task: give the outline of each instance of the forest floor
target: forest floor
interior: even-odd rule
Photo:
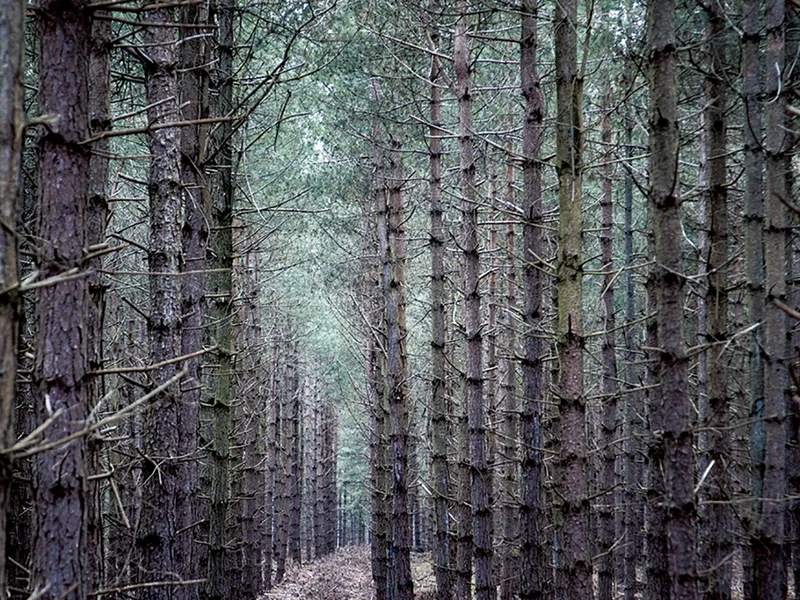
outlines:
[[[369,545],[344,547],[338,550],[331,556],[302,565],[287,565],[287,570],[282,583],[263,595],[263,600],[370,600],[374,598]],[[412,554],[412,572],[414,579],[415,597],[419,599],[434,598],[435,583],[429,554]]]

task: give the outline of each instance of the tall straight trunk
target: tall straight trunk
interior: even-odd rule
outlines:
[[[142,514],[136,540],[142,555],[142,582],[190,578],[191,566],[189,553],[179,548],[177,522],[183,497],[182,480],[183,461],[179,461],[182,411],[179,394],[170,388],[148,407],[144,432],[144,458],[142,462]],[[180,153],[181,133],[179,128],[167,127],[151,133],[150,142],[151,159],[148,186],[150,201],[150,238],[148,260],[150,275],[150,358],[153,364],[162,363],[179,355],[182,320],[180,278],[175,276],[182,271],[181,232],[181,160]],[[172,27],[152,27],[145,28],[145,42],[150,51],[145,66],[146,94],[149,122],[163,124],[179,120],[178,111],[176,66],[178,59]],[[142,597],[156,599],[181,597],[188,592],[188,586],[159,586],[143,589]],[[147,22],[174,23],[173,8],[157,8],[144,14]],[[152,374],[155,384],[161,384],[176,375],[179,365],[172,363],[154,370]]]
[[[656,434],[663,430],[663,404],[660,400],[658,390],[661,368],[658,351],[659,345],[659,322],[658,316],[660,299],[657,290],[657,280],[655,270],[651,269],[647,276],[646,284],[647,306],[645,354],[646,360],[645,384],[646,392],[645,402],[647,421],[646,437],[647,441],[646,460],[646,499],[647,505],[645,526],[648,551],[646,561],[646,597],[661,598],[669,598],[668,549],[668,541],[666,535],[666,516],[663,507],[665,495],[664,462],[664,446],[663,437]],[[648,204],[648,254],[652,257],[655,253],[655,243],[652,213],[654,208]]]
[[[280,416],[278,425],[279,439],[277,446],[279,456],[276,485],[275,536],[274,542],[275,578],[276,583],[280,583],[285,575],[286,567],[287,548],[289,532],[291,453],[290,449],[291,413],[292,395],[296,392],[293,388],[294,379],[292,371],[295,369],[294,358],[288,351],[283,371],[282,380],[282,389],[280,403]]]
[[[470,505],[470,486],[469,435],[467,408],[462,400],[458,409],[457,428],[456,434],[458,463],[457,482],[456,486],[458,507],[457,516],[456,584],[455,589],[455,597],[459,600],[470,600],[472,593],[473,526]]]
[[[764,214],[763,183],[762,121],[760,100],[761,88],[759,51],[761,35],[759,19],[761,0],[743,0],[741,56],[742,92],[744,99],[744,185],[743,208],[745,249],[744,256],[748,322],[751,326],[763,323],[765,290],[764,285],[764,260],[763,237]],[[754,327],[750,337],[748,383],[752,424],[750,433],[751,491],[753,499],[761,497],[763,492],[765,441],[764,404],[764,370],[762,362],[762,347],[764,342],[763,325]],[[753,598],[753,544],[746,543],[741,545],[743,570],[743,593],[745,600]],[[758,505],[754,504],[744,511],[742,527],[746,535],[752,535],[758,511]]]
[[[235,344],[239,351],[236,365],[237,395],[240,400],[241,422],[239,429],[241,449],[240,483],[241,487],[238,532],[240,539],[239,555],[242,566],[242,576],[240,586],[240,596],[246,599],[255,599],[262,592],[262,559],[264,495],[263,468],[265,464],[264,415],[259,392],[261,371],[260,354],[257,348],[260,342],[258,319],[256,256],[249,244],[248,229],[238,220],[234,232],[235,272],[235,297],[239,299],[235,332]]]
[[[504,335],[505,355],[502,360],[503,364],[502,399],[503,446],[502,457],[504,464],[502,484],[503,491],[502,500],[502,536],[503,542],[501,600],[510,600],[519,593],[519,563],[518,556],[519,534],[519,513],[517,487],[519,464],[518,448],[519,422],[517,395],[517,343],[515,317],[517,312],[516,247],[515,224],[511,220],[507,226],[505,246],[506,295],[505,302]],[[514,167],[511,157],[513,148],[510,141],[507,145],[508,160],[506,167],[506,201],[509,206],[515,206],[515,186]]]
[[[520,59],[522,90],[525,101],[525,112],[523,126],[523,249],[524,307],[523,318],[526,332],[523,339],[522,377],[523,391],[520,427],[521,441],[521,515],[520,526],[521,548],[520,571],[520,596],[522,600],[540,600],[543,596],[543,560],[540,524],[541,506],[540,494],[542,465],[541,412],[543,365],[541,339],[534,333],[543,316],[542,303],[543,277],[540,268],[545,246],[541,227],[543,223],[541,167],[540,159],[544,113],[544,101],[537,67],[537,46],[538,2],[534,0],[523,0]]]
[[[21,189],[21,169],[24,127],[23,82],[24,54],[24,2],[19,0],[4,0],[0,5],[0,209],[0,221],[13,227],[17,222],[17,210]],[[16,385],[16,368],[21,307],[21,297],[18,292],[19,272],[16,235],[10,227],[1,227],[0,232],[0,451],[7,449],[14,442],[14,412]],[[7,600],[9,579],[6,571],[7,514],[11,510],[12,463],[3,454],[0,460],[0,600]]]
[[[614,284],[616,277],[613,268],[613,167],[608,160],[602,174],[601,216],[601,229],[600,240],[602,256],[603,284],[603,325],[605,332],[601,350],[603,367],[601,390],[602,397],[601,432],[600,446],[602,455],[599,477],[599,493],[604,494],[600,501],[599,532],[597,552],[601,557],[598,567],[598,600],[610,600],[613,594],[614,570],[615,563],[612,551],[615,539],[614,505],[615,467],[617,451],[615,440],[617,432],[618,402],[618,377],[616,355],[616,322],[614,304]],[[612,126],[611,122],[612,98],[611,86],[607,85],[604,94],[604,112],[602,122],[602,142],[607,149],[612,147]]]
[[[466,374],[465,397],[470,440],[471,494],[476,599],[491,600],[497,596],[492,572],[491,513],[489,502],[489,473],[486,454],[486,413],[482,364],[481,299],[479,276],[480,265],[478,231],[478,211],[472,118],[472,89],[470,69],[470,53],[468,35],[468,0],[459,0],[454,42],[454,66],[457,80],[456,89],[459,111],[460,169],[461,208],[462,214],[466,348]]]
[[[434,568],[438,598],[442,600],[451,600],[453,592],[450,556],[450,523],[449,502],[451,491],[447,451],[448,445],[448,410],[446,396],[447,360],[445,346],[445,299],[444,295],[445,275],[444,264],[445,242],[443,224],[441,159],[442,155],[442,85],[440,81],[442,72],[439,56],[439,31],[434,25],[429,32],[434,52],[431,58],[430,85],[430,188],[431,306],[431,406],[430,429],[433,495],[435,523]]]
[[[181,334],[181,355],[197,353],[203,345],[204,292],[207,286],[205,274],[210,220],[210,189],[203,168],[208,135],[205,126],[193,125],[181,129],[181,174],[183,210],[182,241],[185,274],[181,278],[181,307],[184,318]],[[204,578],[208,556],[206,544],[194,544],[191,540],[202,539],[195,524],[200,520],[202,502],[198,493],[198,468],[197,463],[199,414],[203,381],[201,366],[201,356],[197,356],[184,363],[190,372],[181,385],[182,406],[180,440],[181,456],[189,457],[181,469],[179,523],[182,551],[190,553],[187,559],[193,567],[192,579]],[[179,88],[182,110],[181,118],[186,122],[208,117],[208,84],[205,65],[209,55],[206,40],[197,29],[184,29],[180,47],[180,67]],[[181,8],[180,22],[198,26],[208,22],[207,10],[203,4],[192,4]]]
[[[111,128],[109,90],[111,62],[111,22],[103,17],[109,16],[102,11],[92,14],[89,73],[90,129],[93,135]],[[106,225],[108,217],[108,200],[106,191],[109,165],[108,138],[99,140],[93,144],[90,165],[89,199],[87,232],[89,248],[101,249],[106,240]],[[87,326],[89,368],[92,372],[103,368],[103,339],[105,319],[106,289],[108,285],[100,271],[103,265],[102,256],[94,256],[90,262],[94,272],[89,277],[89,302]],[[103,533],[102,479],[89,480],[89,499],[87,504],[88,544],[90,555],[87,563],[89,571],[88,580],[92,589],[100,589],[104,582],[104,565],[105,557]],[[105,381],[103,376],[90,376],[87,382],[87,405],[94,408],[100,404],[105,394]],[[102,473],[100,436],[90,436],[87,442],[87,462],[91,474]]]
[[[212,230],[210,236],[211,259],[208,265],[212,271],[208,279],[210,291],[210,321],[214,324],[212,338],[217,348],[211,386],[212,390],[212,437],[211,444],[212,466],[211,501],[209,527],[209,553],[208,592],[211,600],[217,600],[229,597],[232,583],[240,578],[228,557],[228,517],[231,501],[231,450],[233,393],[232,384],[233,357],[235,353],[232,335],[232,294],[233,240],[232,231],[235,188],[234,173],[233,131],[229,121],[219,127],[216,144],[217,160],[217,173],[212,192],[211,207]],[[217,93],[215,113],[221,117],[232,112],[234,75],[233,55],[234,35],[234,4],[232,0],[218,0],[212,11],[218,25],[218,46],[216,82]]]
[[[292,399],[291,410],[290,433],[289,445],[290,451],[290,484],[289,489],[290,497],[289,520],[288,557],[298,565],[301,561],[301,528],[302,490],[302,429],[301,425],[303,388],[299,382],[299,369],[297,368],[293,371],[294,383],[292,388],[296,390]]]
[[[325,427],[324,431],[325,441],[325,471],[326,477],[324,499],[324,513],[327,517],[326,532],[325,554],[332,554],[336,549],[336,536],[337,492],[337,468],[336,461],[338,441],[337,431],[338,423],[335,410],[332,405],[326,404],[325,409]]]
[[[56,276],[70,270],[84,268],[88,238],[87,228],[90,154],[88,147],[79,145],[89,131],[88,92],[90,20],[84,0],[61,2],[53,0],[39,4],[40,33],[39,114],[58,114],[61,118],[45,132],[40,141],[38,235],[38,269],[41,280]],[[87,538],[87,484],[86,441],[82,436],[71,444],[36,455],[34,476],[35,520],[31,581],[31,589],[45,590],[41,599],[83,600],[88,592],[86,556],[75,549],[85,548]],[[39,425],[56,413],[60,415],[42,435],[48,443],[82,430],[88,415],[86,382],[88,363],[85,328],[90,302],[86,280],[79,278],[38,289],[36,293],[37,344],[33,378],[37,419]]]
[[[637,390],[639,369],[636,364],[636,327],[632,324],[635,319],[635,293],[633,265],[633,177],[629,167],[633,154],[632,140],[633,120],[627,106],[625,117],[626,156],[628,163],[625,176],[625,245],[624,252],[626,273],[625,290],[626,354],[626,388],[624,421],[625,425],[624,506],[624,566],[622,575],[625,600],[634,600],[639,589],[637,574],[637,566],[642,564],[642,554],[636,544],[644,523],[643,496],[640,492],[643,472],[641,456],[640,441],[642,436],[641,417],[644,413],[642,406],[642,394]]]
[[[388,180],[388,263],[384,263],[384,289],[386,300],[388,389],[390,410],[392,462],[392,526],[394,573],[396,578],[397,600],[412,600],[414,595],[410,561],[411,531],[408,488],[409,484],[408,459],[409,416],[407,383],[408,375],[406,340],[406,283],[405,272],[406,252],[404,202],[403,191],[404,178],[399,145],[392,150]]]
[[[683,320],[685,279],[683,273],[681,242],[682,238],[678,176],[677,54],[675,32],[675,0],[651,4],[648,25],[648,53],[650,72],[650,181],[649,200],[654,233],[655,253],[655,282],[658,299],[658,325],[660,374],[664,460],[665,498],[661,509],[665,512],[667,545],[669,590],[672,599],[688,600],[696,597],[696,507],[694,493],[694,465],[691,423],[692,408],[687,389],[687,370]]]
[[[705,512],[708,534],[705,547],[703,570],[710,573],[705,589],[705,598],[720,600],[730,600],[731,593],[732,562],[730,558],[733,549],[731,499],[731,480],[729,459],[731,455],[730,433],[728,429],[729,404],[727,358],[725,354],[728,338],[728,243],[726,83],[725,78],[727,67],[727,24],[725,20],[725,0],[708,5],[708,35],[712,66],[711,72],[706,76],[707,102],[705,112],[706,133],[708,142],[707,225],[708,245],[706,307],[707,312],[706,339],[709,345],[708,356],[707,458],[710,470],[704,495],[709,502]]]
[[[385,201],[384,158],[379,142],[380,129],[376,126],[373,131],[374,159],[373,186],[369,206],[365,207],[365,256],[377,255],[380,261],[369,261],[366,271],[367,287],[365,293],[370,330],[366,359],[368,408],[371,415],[370,449],[371,509],[371,570],[376,593],[376,600],[388,600],[388,572],[389,520],[387,505],[389,479],[386,393],[385,362],[386,337],[385,332],[385,303],[383,291],[383,264],[388,248],[387,206]],[[317,434],[317,503],[315,509],[315,554],[320,557],[323,551],[322,536],[322,522],[323,444],[322,435]],[[377,103],[379,100],[379,82],[376,78],[372,83]],[[322,430],[321,406],[318,433]]]
[[[561,553],[557,571],[558,587],[572,598],[590,598],[592,594],[588,501],[587,496],[586,412],[583,384],[582,327],[582,156],[583,136],[582,105],[583,83],[577,64],[577,0],[566,0],[557,4],[555,27],[555,50],[557,101],[556,138],[557,144],[556,167],[559,183],[559,237],[556,281],[558,300],[557,344],[560,366],[558,389],[558,404],[561,450],[556,473],[555,508],[563,524],[556,523]]]
[[[786,163],[785,100],[781,79],[785,62],[785,8],[783,0],[768,0],[766,7],[765,96],[771,99],[764,109],[765,124],[766,180],[764,203],[764,245],[766,302],[764,317],[764,405],[765,441],[763,494],[760,499],[760,513],[757,518],[753,551],[754,563],[754,598],[768,600],[781,598],[786,585],[784,566],[784,536],[786,483],[785,476],[785,446],[786,336],[787,330],[786,315],[775,302],[786,302],[786,257],[787,225],[786,210],[783,204],[786,199]]]
[[[279,457],[278,445],[279,435],[278,430],[279,408],[278,349],[277,332],[274,328],[272,335],[269,366],[270,370],[269,397],[267,425],[267,468],[265,488],[266,501],[264,527],[265,532],[264,543],[264,589],[271,589],[273,584],[274,533],[277,516],[277,485]]]

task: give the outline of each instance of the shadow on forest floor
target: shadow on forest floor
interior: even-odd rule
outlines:
[[[371,576],[370,555],[369,545],[346,547],[338,550],[331,556],[300,566],[287,564],[287,571],[282,583],[263,595],[263,600],[372,600],[374,596]],[[434,597],[435,584],[429,554],[412,554],[412,567],[415,589],[415,598],[421,600]]]

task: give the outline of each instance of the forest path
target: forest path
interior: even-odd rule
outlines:
[[[263,595],[261,600],[372,600],[374,596],[372,585],[370,558],[370,549],[368,545],[350,546],[337,550],[333,555],[299,566],[287,564],[287,571],[282,583]],[[428,554],[412,554],[412,572],[414,576],[415,596],[419,600],[435,598],[435,583]]]

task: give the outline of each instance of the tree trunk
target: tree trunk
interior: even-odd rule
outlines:
[[[683,273],[681,242],[682,238],[678,177],[677,52],[675,33],[675,0],[666,0],[650,5],[648,37],[651,80],[650,99],[650,186],[649,197],[655,244],[655,281],[658,300],[658,324],[661,397],[664,457],[663,468],[666,494],[663,505],[667,543],[669,589],[672,599],[690,600],[696,597],[696,508],[694,494],[694,466],[691,423],[692,408],[687,389],[687,370],[683,320],[685,279]]]
[[[742,65],[742,94],[744,98],[744,189],[743,206],[745,249],[744,255],[748,321],[751,326],[764,321],[764,271],[763,226],[764,222],[762,128],[760,96],[761,92],[759,47],[761,37],[759,0],[743,0],[742,37],[741,47]],[[750,435],[751,471],[751,493],[754,498],[760,498],[763,494],[765,440],[764,405],[764,370],[762,360],[762,348],[764,341],[763,326],[756,326],[750,335],[748,382],[752,423]],[[753,599],[753,542],[741,544],[743,569],[743,595],[745,600]],[[758,512],[758,505],[754,504],[744,510],[742,527],[746,535],[752,536]]]
[[[207,288],[205,271],[211,213],[210,206],[210,189],[204,168],[208,133],[205,126],[195,125],[181,128],[181,174],[183,210],[182,241],[185,274],[181,278],[181,307],[184,318],[181,334],[181,353],[185,355],[199,352],[203,348],[204,293]],[[182,110],[181,117],[185,122],[208,117],[208,85],[206,65],[209,54],[205,36],[197,35],[197,29],[184,29],[180,47],[180,70],[179,87]],[[191,579],[203,579],[208,559],[206,544],[194,544],[192,540],[201,539],[195,523],[200,521],[201,509],[205,505],[199,497],[198,460],[188,459],[182,468],[180,486],[182,491],[179,508],[180,547],[190,555],[184,558],[192,565]],[[198,453],[199,414],[203,383],[201,357],[197,356],[185,362],[190,374],[181,383],[182,407],[180,441],[181,455],[192,457]],[[192,4],[181,9],[180,22],[195,25],[204,25],[208,20],[207,8],[200,4]],[[198,597],[199,588],[191,588],[192,597]]]
[[[618,379],[616,355],[616,324],[614,304],[614,282],[616,278],[613,260],[613,168],[610,161],[606,161],[602,175],[601,216],[601,229],[600,240],[602,256],[603,285],[603,327],[605,332],[601,350],[603,367],[601,390],[603,404],[600,424],[601,436],[599,443],[602,453],[599,477],[599,493],[603,495],[600,501],[598,548],[596,553],[601,556],[598,567],[598,600],[612,600],[615,562],[612,552],[615,539],[614,507],[615,465],[617,452],[615,437],[617,433]],[[612,138],[611,110],[612,106],[612,91],[609,83],[604,92],[604,110],[601,136],[605,148],[611,148]]]
[[[41,279],[57,276],[72,269],[83,269],[88,239],[87,227],[90,162],[90,148],[79,144],[89,131],[88,92],[90,20],[85,0],[63,1],[51,0],[39,5],[40,30],[39,113],[60,115],[60,119],[45,131],[40,141],[38,233],[38,270]],[[35,461],[34,490],[36,511],[31,580],[31,589],[43,590],[43,600],[83,600],[88,592],[87,556],[75,549],[85,548],[87,540],[87,475],[86,440],[81,436],[71,444],[37,454]],[[86,381],[88,366],[86,326],[90,302],[86,280],[79,278],[38,289],[36,295],[37,348],[33,379],[35,388],[37,420],[40,424],[56,413],[60,415],[43,435],[45,442],[51,442],[83,430],[88,415]]]
[[[557,569],[558,587],[571,598],[590,598],[592,594],[588,501],[587,496],[586,410],[583,385],[582,274],[582,164],[583,138],[582,105],[583,83],[577,64],[577,0],[565,0],[556,7],[555,38],[556,79],[558,111],[556,129],[557,150],[556,167],[559,183],[559,237],[556,281],[558,300],[557,346],[560,364],[558,396],[561,454],[558,460],[554,506],[557,516],[556,528],[561,551]]]
[[[541,339],[533,333],[543,317],[542,304],[543,277],[540,265],[545,248],[542,232],[542,176],[540,159],[544,113],[544,101],[537,67],[537,45],[538,3],[533,0],[523,0],[520,61],[522,90],[526,105],[523,127],[523,238],[524,318],[525,330],[522,365],[523,401],[520,426],[521,432],[521,510],[520,533],[521,541],[520,580],[520,596],[522,600],[540,600],[543,596],[543,561],[540,523],[541,507],[540,493],[542,464],[541,411],[543,366]]]
[[[397,600],[413,600],[413,584],[410,561],[411,529],[408,494],[409,477],[408,468],[408,449],[409,421],[407,381],[408,377],[406,342],[406,319],[405,264],[406,259],[404,202],[402,188],[404,181],[399,145],[393,149],[388,180],[388,261],[384,263],[384,289],[386,300],[388,389],[390,410],[392,470],[393,475],[392,496],[392,521],[393,561]]]
[[[212,257],[208,264],[212,271],[208,279],[210,291],[210,320],[213,325],[212,339],[217,348],[211,386],[212,390],[212,482],[209,533],[209,557],[208,586],[210,600],[219,600],[230,597],[232,583],[241,579],[228,554],[228,517],[231,501],[231,450],[233,393],[232,384],[233,358],[235,354],[232,336],[232,284],[233,250],[232,232],[235,189],[234,172],[233,130],[230,122],[224,122],[219,128],[215,145],[217,174],[212,190],[211,209],[212,229],[209,242]],[[232,0],[218,0],[210,20],[216,19],[218,26],[218,49],[216,81],[217,95],[214,111],[219,116],[229,115],[233,108],[233,86],[234,4]]]
[[[109,86],[110,82],[112,26],[103,10],[92,15],[89,72],[90,131],[92,135],[111,129]],[[109,144],[106,138],[93,143],[90,161],[90,172],[87,233],[89,247],[101,248],[106,240],[106,225],[108,218],[107,186],[109,161],[108,154]],[[105,322],[106,282],[100,271],[103,265],[102,256],[96,256],[89,262],[94,271],[88,280],[89,288],[89,301],[87,327],[89,370],[95,371],[103,368],[103,339]],[[90,554],[87,563],[89,585],[94,590],[103,587],[105,554],[103,534],[102,486],[103,480],[95,479],[88,482],[89,499],[87,505],[87,541]],[[90,474],[100,474],[103,470],[101,436],[92,434],[87,440],[87,462]],[[87,383],[87,406],[99,407],[105,395],[105,376],[89,376]]]
[[[503,452],[502,457],[504,464],[502,485],[503,537],[501,600],[510,600],[519,593],[519,516],[518,495],[516,491],[520,463],[518,453],[519,419],[517,397],[517,343],[515,317],[517,312],[516,247],[515,224],[510,221],[507,227],[505,249],[506,291],[504,329],[504,345],[502,393]],[[510,141],[507,145],[508,159],[506,167],[506,201],[509,207],[515,205],[515,195],[514,166],[511,160],[513,147]]]
[[[436,580],[437,596],[442,600],[452,600],[453,586],[451,573],[450,524],[449,501],[451,494],[450,477],[447,452],[448,440],[448,411],[446,397],[445,310],[444,297],[445,274],[444,267],[445,242],[443,225],[441,160],[442,154],[442,94],[440,80],[442,73],[439,56],[434,53],[431,60],[430,85],[430,115],[431,125],[429,134],[430,172],[430,235],[431,257],[431,368],[432,388],[430,428],[433,496],[436,533],[434,551],[434,569]],[[434,52],[439,52],[439,33],[435,26],[430,29],[431,40]]]
[[[725,353],[728,337],[728,242],[726,86],[725,81],[727,66],[727,27],[724,2],[708,4],[708,36],[712,70],[706,77],[707,102],[705,112],[705,120],[708,149],[707,217],[708,243],[706,307],[707,312],[706,341],[709,346],[708,354],[707,461],[709,470],[704,497],[710,502],[704,511],[708,533],[703,560],[703,571],[710,574],[705,586],[705,597],[711,600],[729,600],[731,596],[731,554],[733,550],[730,471],[733,467],[729,460],[731,454],[730,433],[728,429],[729,411],[727,357]]]
[[[784,34],[785,8],[783,0],[769,0],[766,4],[765,96],[772,100],[764,107],[765,126],[766,180],[764,207],[764,245],[766,302],[764,317],[764,404],[765,438],[763,493],[760,497],[760,513],[757,518],[753,551],[754,563],[754,597],[760,600],[782,599],[785,586],[784,543],[785,506],[783,501],[786,493],[785,466],[785,446],[786,336],[787,328],[786,315],[774,302],[786,302],[786,282],[785,278],[787,229],[786,211],[783,203],[786,199],[786,174],[785,170],[786,134],[784,127],[785,100],[781,79],[785,62]]]
[[[16,399],[17,355],[21,309],[21,297],[18,291],[19,271],[16,234],[12,228],[17,224],[17,210],[21,189],[21,165],[25,126],[23,79],[24,59],[24,23],[25,3],[19,0],[4,0],[0,5],[0,219],[7,226],[0,227],[0,453],[14,443],[14,410]],[[6,569],[7,515],[11,509],[12,464],[5,453],[0,460],[0,600],[7,600],[9,580]]]
[[[478,233],[478,210],[472,124],[472,90],[470,70],[470,53],[468,35],[468,1],[459,0],[454,42],[454,66],[457,78],[456,87],[459,111],[460,171],[464,274],[465,322],[467,348],[465,398],[469,426],[473,541],[475,564],[475,591],[477,600],[492,600],[497,596],[492,570],[491,513],[489,502],[489,474],[486,452],[486,412],[482,363],[481,293],[479,283],[480,263]]]

